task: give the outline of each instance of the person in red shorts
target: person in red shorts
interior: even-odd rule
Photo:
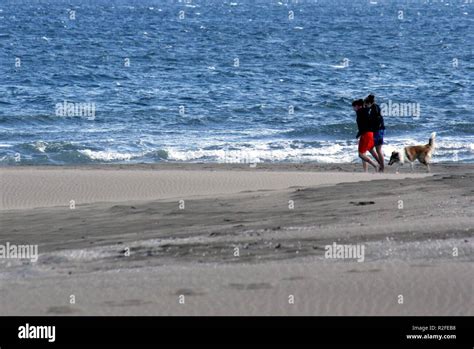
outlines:
[[[357,115],[356,119],[358,128],[357,138],[359,138],[360,136],[358,148],[359,156],[362,160],[363,168],[365,172],[368,172],[368,164],[372,165],[378,172],[378,168],[377,164],[379,161],[377,154],[374,149],[375,145],[374,140],[374,136],[371,127],[369,116],[369,109],[364,107],[364,102],[361,98],[352,102],[352,106]],[[375,159],[376,159],[377,163],[370,159],[365,153],[370,152]]]

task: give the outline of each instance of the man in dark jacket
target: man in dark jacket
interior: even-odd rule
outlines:
[[[364,101],[361,99],[352,102],[353,109],[356,113],[356,120],[358,128],[357,138],[360,137],[359,142],[358,148],[359,156],[362,160],[363,168],[365,172],[368,172],[368,163],[376,169],[377,169],[377,164],[373,161],[365,154],[369,151],[375,159],[379,162],[377,155],[374,150],[374,141],[372,128],[373,126],[369,117],[369,109],[364,107]]]
[[[369,117],[371,124],[371,128],[373,132],[375,149],[378,156],[380,167],[380,172],[384,172],[384,156],[382,148],[385,129],[384,120],[379,106],[375,102],[375,95],[368,95],[364,100],[364,104],[368,107],[369,111]]]

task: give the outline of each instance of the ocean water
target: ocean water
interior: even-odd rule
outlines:
[[[31,164],[69,164],[182,161],[191,162],[255,162],[282,161],[347,162],[358,161],[355,118],[350,101],[373,93],[384,110],[386,127],[385,152],[407,144],[426,143],[431,132],[436,131],[438,135],[434,161],[474,162],[474,110],[473,106],[474,56],[474,3],[470,0],[419,1],[313,0],[181,0],[106,1],[102,0],[0,0],[0,165]]]

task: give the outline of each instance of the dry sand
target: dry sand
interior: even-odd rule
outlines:
[[[0,244],[37,244],[40,253],[38,262],[0,258],[0,315],[375,315],[474,315],[473,241],[474,229],[474,165],[433,165],[433,175],[427,175],[421,167],[413,175],[407,168],[399,174],[366,174],[358,172],[361,165],[269,164],[253,167],[242,165],[168,164],[152,165],[77,167],[18,167],[0,168]],[[364,262],[325,258],[325,245],[340,244],[357,244],[366,248]],[[75,295],[75,304],[70,304],[70,295]],[[75,209],[70,208],[70,200],[75,201]]]
[[[74,200],[76,205],[104,202],[135,201],[171,199],[189,199],[202,196],[211,197],[237,193],[264,190],[283,190],[293,187],[327,185],[348,182],[373,180],[375,174],[356,173],[285,171],[262,171],[258,168],[236,171],[223,169],[209,170],[196,168],[192,170],[167,169],[164,165],[163,168],[150,169],[128,168],[117,170],[113,168],[86,169],[30,168],[2,168],[1,178],[2,182],[2,198],[0,209],[18,209],[57,206],[70,206],[70,200]],[[404,177],[396,174],[377,175],[376,179]],[[424,174],[416,174],[409,177],[420,177]]]

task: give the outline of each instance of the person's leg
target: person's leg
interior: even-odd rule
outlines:
[[[370,153],[379,164],[380,164],[379,156],[378,155],[375,150],[375,148],[373,148],[369,150]]]
[[[364,153],[359,152],[359,156],[363,161],[363,163],[367,163],[371,165],[372,166],[377,169],[377,165]],[[364,169],[367,173],[368,169],[368,167],[366,171],[366,165],[365,164]]]
[[[380,165],[380,172],[384,172],[384,153],[383,155],[382,145],[377,145],[376,148],[376,153],[377,151],[379,161],[378,161]]]
[[[368,172],[368,163],[362,159],[362,163],[364,172]]]

